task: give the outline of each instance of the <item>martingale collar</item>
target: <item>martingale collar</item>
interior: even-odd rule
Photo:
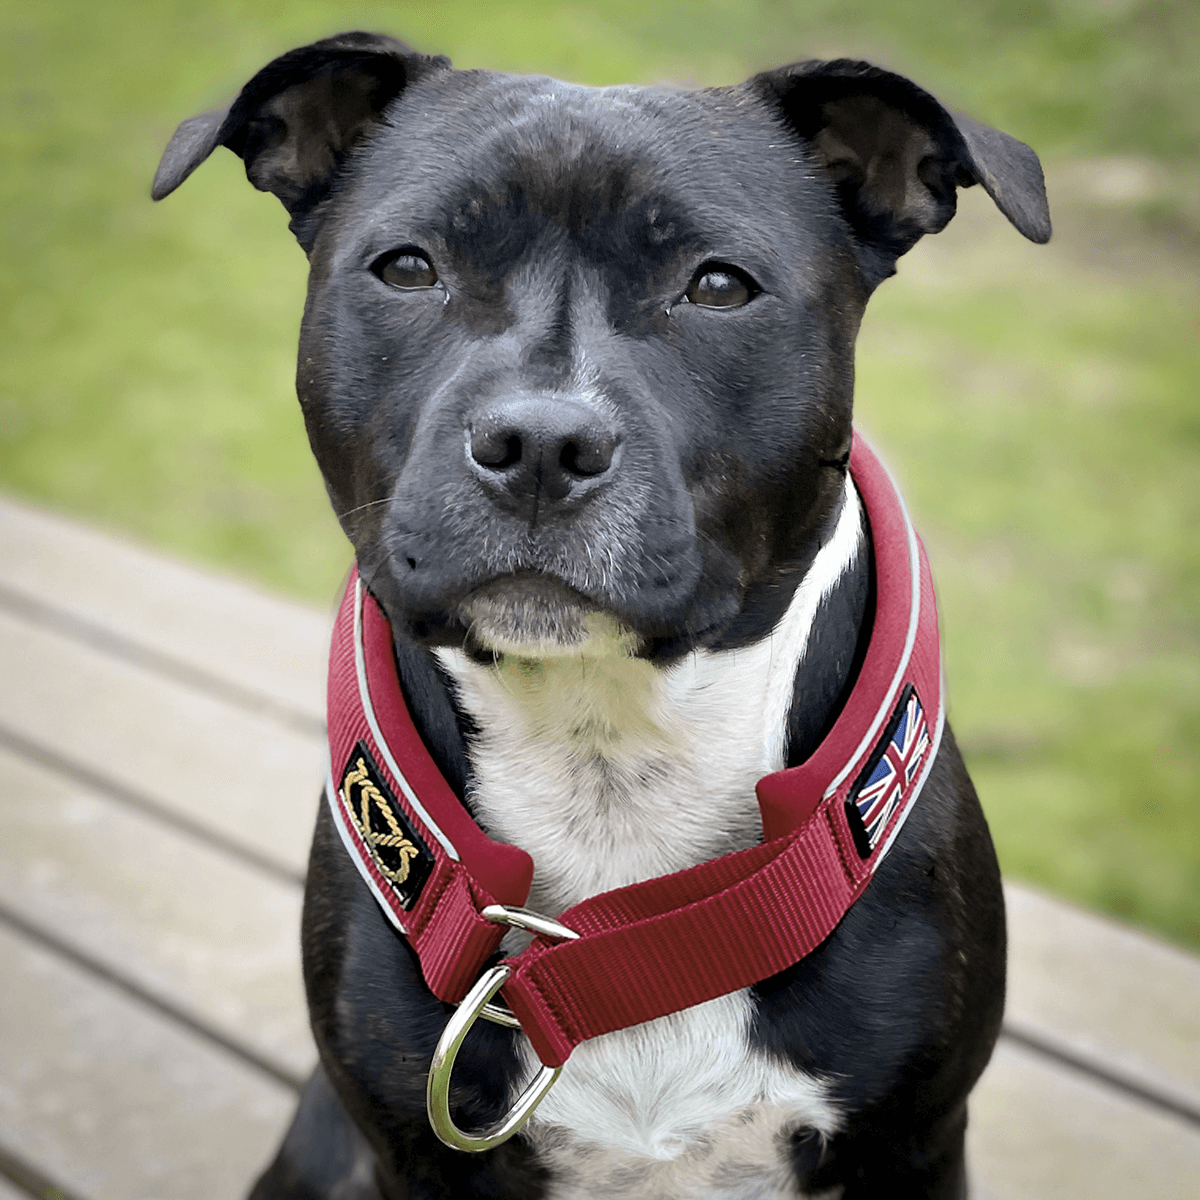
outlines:
[[[756,789],[763,822],[763,843],[690,868],[591,897],[557,917],[577,938],[559,941],[552,921],[525,951],[504,961],[503,998],[546,1067],[559,1067],[580,1041],[655,1018],[756,983],[799,961],[825,939],[866,887],[912,809],[936,756],[944,723],[937,617],[928,562],[892,479],[857,432],[849,463],[872,533],[877,598],[870,641],[858,678],[833,728],[805,763],[761,778]],[[492,840],[480,829],[440,773],[412,723],[400,690],[388,621],[355,572],[347,587],[334,628],[329,668],[328,719],[331,768],[326,797],[345,847],[390,922],[410,940],[429,988],[444,1002],[461,1002],[505,934],[495,906],[520,907],[526,900],[535,864],[522,849]]]

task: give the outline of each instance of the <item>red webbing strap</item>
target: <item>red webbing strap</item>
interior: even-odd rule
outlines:
[[[504,929],[480,917],[478,911],[495,900],[475,885],[461,863],[453,863],[444,873],[445,882],[440,889],[432,886],[440,882],[435,874],[422,897],[407,937],[418,955],[424,979],[434,994],[446,1002],[457,1003],[476,981],[485,962],[498,948]]]
[[[685,1008],[750,985],[779,972],[805,956],[831,932],[867,882],[844,859],[827,823],[827,810],[787,837],[713,860],[698,867],[594,897],[564,912],[558,920],[583,935],[580,940],[551,946],[539,941],[508,963],[515,969],[501,992],[545,1065],[562,1065],[578,1042]]]

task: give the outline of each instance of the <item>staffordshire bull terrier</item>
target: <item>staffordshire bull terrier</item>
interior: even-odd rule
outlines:
[[[1043,243],[1051,234],[1040,165],[1029,147],[947,109],[908,79],[854,60],[796,62],[729,88],[583,87],[550,79],[461,70],[388,37],[350,32],[289,52],[261,69],[228,109],[184,121],[164,154],[152,195],[166,197],[220,144],[242,157],[250,182],[280,198],[311,265],[296,384],[312,448],[357,561],[331,657],[331,776],[314,837],[302,931],[306,987],[320,1060],[277,1158],[252,1191],[257,1200],[501,1197],[963,1197],[967,1096],[989,1058],[1003,1009],[1005,932],[998,868],[981,808],[941,711],[936,625],[924,557],[882,469],[852,431],[853,346],[866,301],[905,252],[954,216],[957,188],[980,184],[1023,236]],[[783,884],[770,872],[801,861]]]

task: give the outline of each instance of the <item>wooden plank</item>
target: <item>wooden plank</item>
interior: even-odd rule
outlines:
[[[0,906],[68,948],[231,1042],[242,1045],[291,1078],[305,1078],[315,1061],[301,983],[299,941],[301,891],[67,778],[0,751]]]
[[[165,558],[123,539],[8,498],[0,498],[0,605],[8,592],[12,599],[42,605],[48,614],[65,613],[96,633],[139,644],[202,673],[212,673],[240,687],[270,697],[279,704],[301,710],[318,723],[324,720],[326,659],[335,598],[331,596],[328,612],[267,594],[247,584]]]
[[[1019,884],[1005,886],[1010,928],[1009,985],[1005,1020],[1015,1032],[1027,1034],[1163,1098],[1200,1117],[1200,959],[1149,936]]]
[[[295,1094],[279,1084],[7,928],[0,925],[0,1028],[21,1031],[21,1037],[0,1038],[0,1142],[72,1193],[93,1200],[205,1200],[244,1195],[251,1180],[267,1162],[292,1112]]]
[[[180,817],[297,875],[304,870],[320,788],[326,772],[324,738],[300,734],[269,718],[232,707],[179,682],[0,612],[0,729],[92,771]]]
[[[1128,1200],[1132,1196],[1153,1197],[1157,1200],[1193,1200],[1200,1175],[1200,1132],[1196,1127],[1012,1043],[1002,1042],[971,1100],[968,1140],[969,1165],[978,1200]]]

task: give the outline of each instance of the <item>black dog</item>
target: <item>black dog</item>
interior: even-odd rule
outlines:
[[[312,266],[296,382],[312,446],[367,586],[391,622],[404,697],[441,772],[493,838],[526,848],[537,866],[529,905],[551,916],[597,892],[689,867],[762,839],[753,785],[761,775],[804,760],[829,729],[855,680],[875,605],[870,532],[849,478],[854,340],[866,300],[906,250],[954,216],[957,187],[981,183],[1021,234],[1045,242],[1050,229],[1039,163],[1027,146],[946,110],[909,80],[853,61],[803,62],[718,89],[602,88],[451,68],[392,39],[356,32],[289,52],[258,72],[229,110],[185,121],[165,154],[153,191],[161,199],[222,143],[243,157],[250,182],[279,196]],[[424,1106],[430,1059],[450,1010],[424,987],[414,953],[383,917],[322,810],[312,850],[303,927],[305,978],[321,1063],[305,1090],[293,1128],[254,1197],[593,1197],[964,1196],[966,1097],[987,1061],[1001,1022],[1005,926],[998,872],[984,818],[952,737],[946,733],[919,801],[867,891],[813,954],[752,988],[584,1044],[523,1134],[481,1155],[450,1150],[432,1135]],[[480,1025],[456,1068],[454,1105],[466,1127],[494,1120],[535,1064],[518,1032]]]

